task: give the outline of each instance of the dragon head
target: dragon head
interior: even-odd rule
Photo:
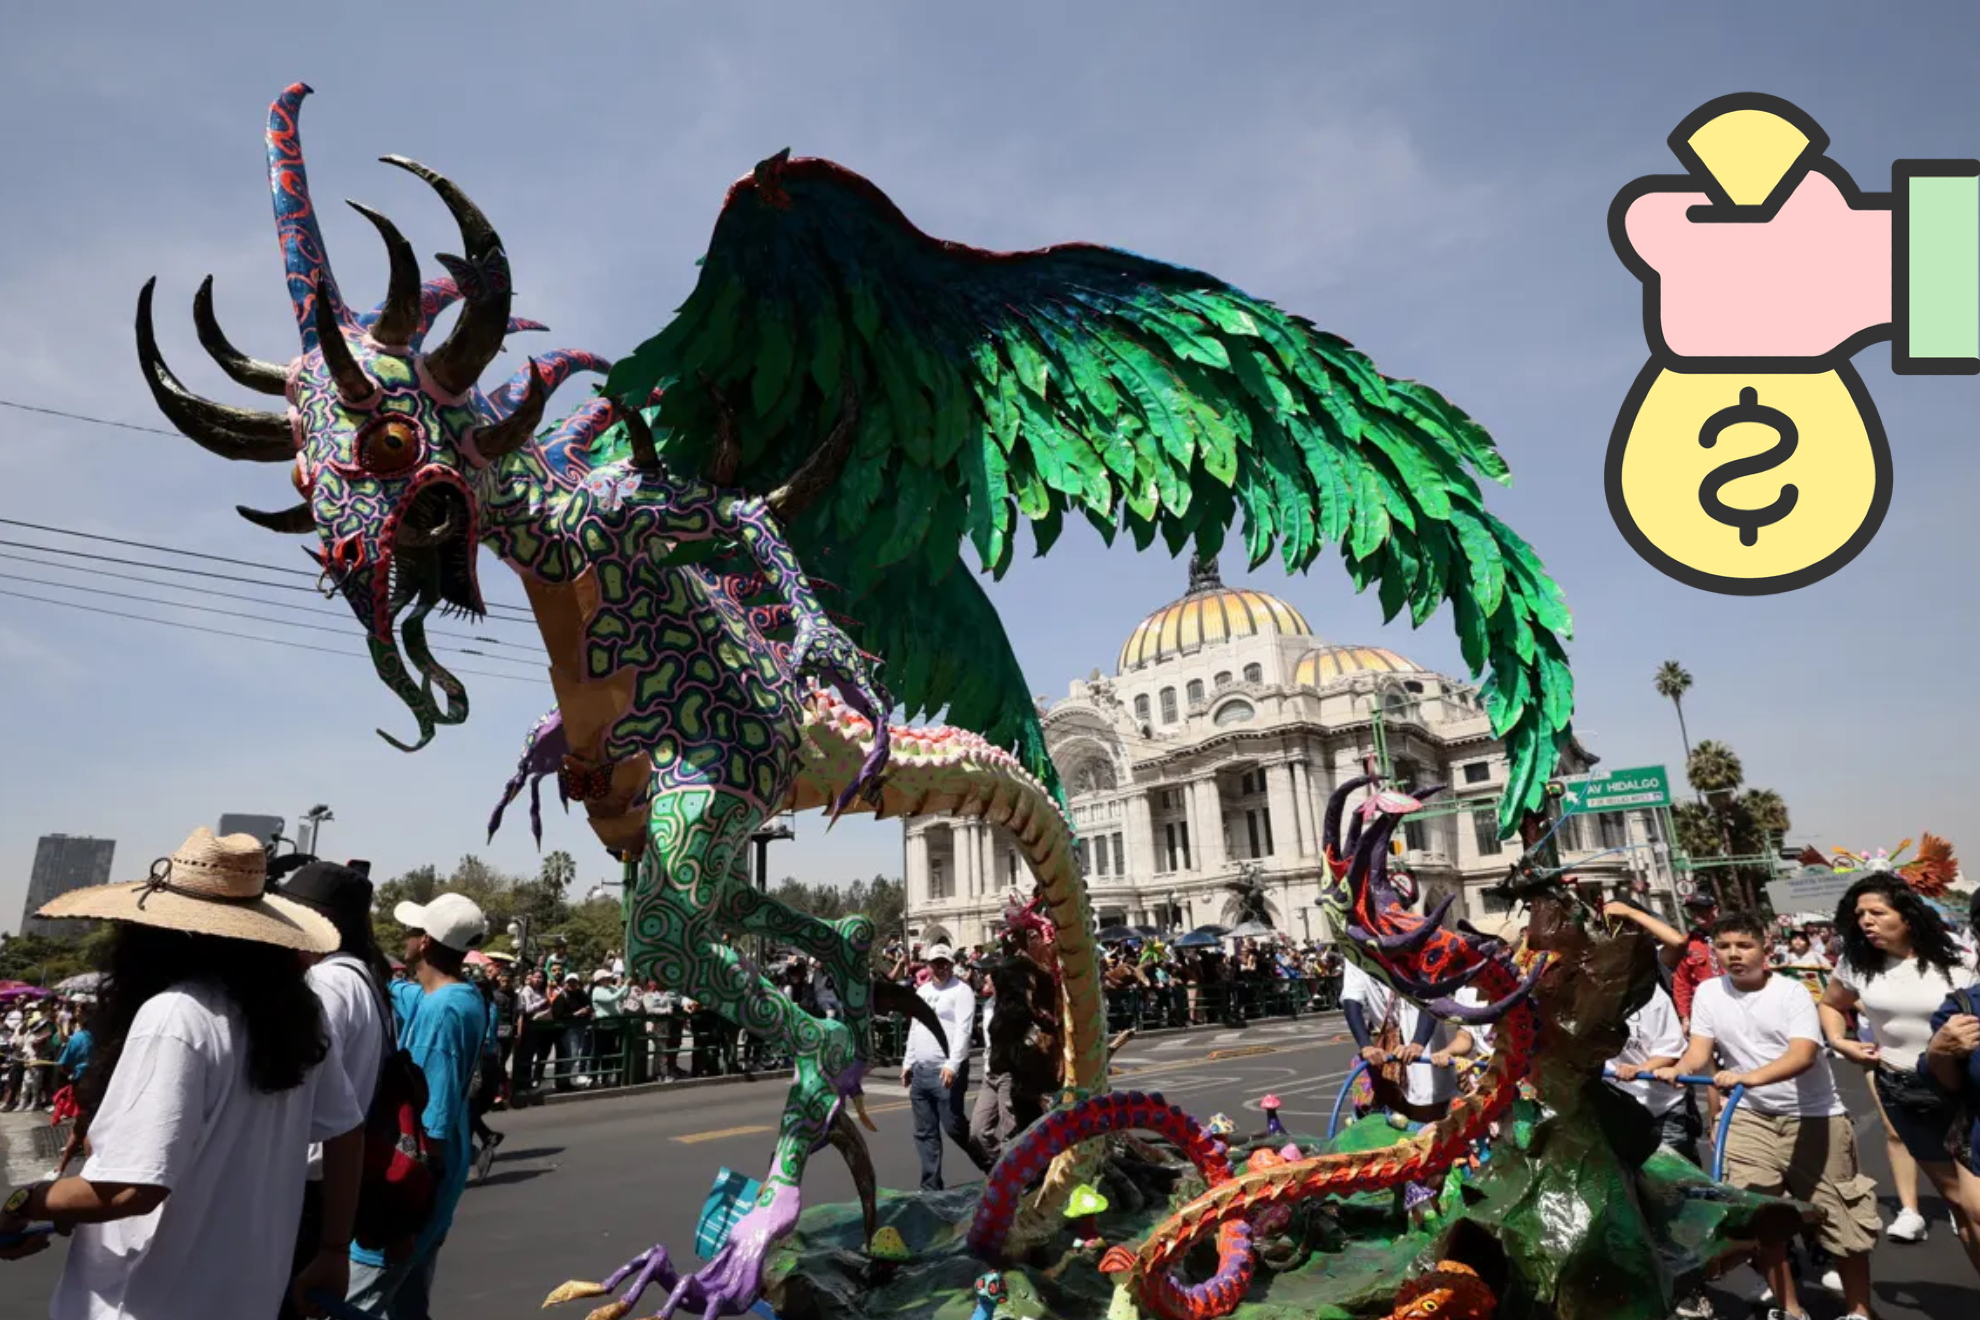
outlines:
[[[383,237],[391,262],[387,297],[367,315],[347,306],[333,277],[307,183],[297,124],[301,101],[311,90],[298,82],[271,105],[266,143],[275,216],[301,348],[287,367],[246,357],[230,345],[213,315],[210,276],[193,304],[201,343],[233,381],[288,403],[281,414],[214,403],[185,390],[161,358],[152,328],[152,281],[140,295],[136,330],[140,360],[157,404],[178,429],[203,447],[230,459],[288,464],[301,502],[276,514],[241,508],[242,516],[273,531],[317,535],[322,548],[310,552],[362,624],[377,672],[412,708],[425,744],[436,725],[465,719],[465,693],[424,645],[423,620],[434,607],[478,617],[485,612],[476,572],[480,510],[499,460],[531,443],[551,389],[533,360],[519,379],[486,396],[476,385],[510,331],[543,328],[510,318],[511,278],[501,240],[480,210],[450,181],[410,159],[384,157],[432,185],[459,225],[466,257],[441,256],[450,278],[423,283],[411,246],[387,217],[352,202]],[[459,319],[442,344],[428,351],[422,342],[435,317],[456,299],[463,303]],[[421,680],[409,676],[393,629],[409,606],[400,634]],[[442,712],[430,691],[437,684],[450,700]]]

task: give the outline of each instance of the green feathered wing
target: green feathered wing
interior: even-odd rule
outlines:
[[[787,530],[831,608],[852,619],[855,642],[884,660],[883,680],[911,718],[939,715],[1011,749],[1057,792],[1035,705],[992,603],[959,559],[965,537],[993,577],[1008,568],[1022,521],[1045,554],[1070,515],[1083,515],[1104,535],[1213,556],[1237,523],[1253,568],[1277,552],[1288,570],[1305,570],[1325,548],[1338,545],[1357,591],[1376,586],[1387,621],[1405,612],[1418,627],[1449,601],[1463,654],[1512,765],[1499,819],[1505,833],[1541,802],[1572,716],[1569,609],[1532,548],[1485,508],[1478,478],[1508,483],[1508,469],[1485,430],[1429,387],[1385,377],[1347,342],[1203,273],[1081,243],[1019,253],[989,253],[925,236],[871,183],[830,162],[779,155],[729,190],[695,289],[673,322],[613,368],[604,389],[621,400],[667,390],[654,415],[665,461],[683,471],[706,471],[726,408],[742,450],[737,485],[767,493],[798,469],[830,432],[848,383],[859,401],[856,443],[835,485]]]

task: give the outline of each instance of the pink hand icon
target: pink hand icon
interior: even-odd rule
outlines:
[[[1892,319],[1892,212],[1888,209],[1852,209],[1835,182],[1820,170],[1810,170],[1773,217],[1763,223],[1689,220],[1687,210],[1712,201],[1702,192],[1647,191],[1628,205],[1622,225],[1629,249],[1654,272],[1655,323],[1669,352],[1684,358],[1727,359],[1819,358]]]

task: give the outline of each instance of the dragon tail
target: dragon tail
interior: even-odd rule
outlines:
[[[1074,852],[1074,832],[1050,782],[1042,781],[1022,760],[974,732],[952,727],[891,725],[891,757],[874,802],[852,802],[847,812],[873,811],[881,819],[932,813],[977,818],[1002,827],[1014,838],[1036,880],[1055,929],[1064,1025],[1066,1086],[1082,1091],[1103,1088],[1108,1074],[1108,1046],[1095,926]],[[872,724],[829,691],[812,694],[805,713],[800,769],[785,807],[795,810],[828,809],[857,778],[873,739]],[[1074,1148],[1055,1158],[1039,1195],[1024,1210],[1026,1224],[1055,1223],[1057,1212],[1086,1174],[1086,1159]]]

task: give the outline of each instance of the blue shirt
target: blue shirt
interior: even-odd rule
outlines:
[[[69,1071],[72,1080],[80,1082],[85,1072],[93,1043],[92,1034],[86,1029],[78,1029],[68,1039],[57,1061],[58,1067]]]
[[[475,986],[456,981],[427,994],[416,981],[401,981],[390,987],[400,1026],[399,1045],[424,1072],[430,1098],[421,1121],[442,1165],[433,1216],[416,1247],[415,1257],[431,1250],[448,1230],[471,1168],[472,1137],[469,1113],[469,1087],[478,1062],[487,1022],[485,1002]],[[353,1245],[351,1260],[381,1268],[387,1263],[381,1254]]]
[[[1965,1059],[1965,1076],[1963,1097],[1973,1118],[1968,1139],[1975,1144],[1969,1163],[1976,1174],[1980,1174],[1980,1051]],[[1967,997],[1974,1007],[1980,1007],[1980,993],[1969,991],[1964,995],[1949,995],[1932,1017],[1930,1027],[1935,1035],[1952,1017],[1965,1014],[1967,1010],[1961,1004],[1962,997]],[[1932,1071],[1926,1058],[1922,1054],[1917,1062],[1917,1071],[1936,1083],[1938,1075]]]

